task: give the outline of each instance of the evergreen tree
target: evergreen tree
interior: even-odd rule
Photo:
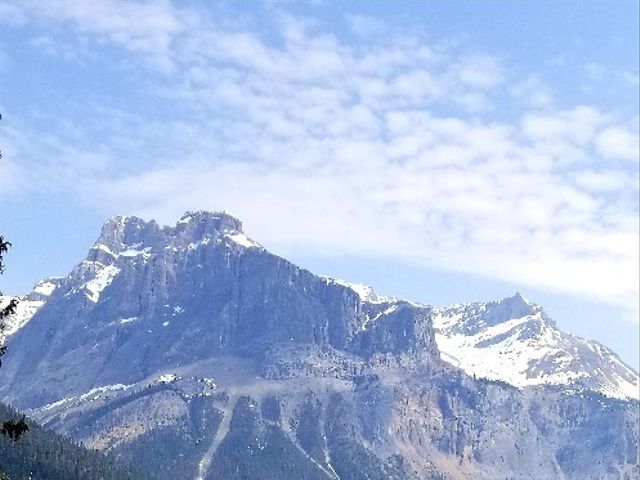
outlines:
[[[4,320],[6,317],[14,313],[17,306],[17,299],[12,299],[5,305],[0,307],[0,338],[3,338],[3,333],[6,327]],[[3,256],[11,245],[10,242],[6,241],[2,235],[0,235],[0,275],[4,272]],[[6,352],[6,345],[0,345],[0,367],[1,365],[1,358]],[[1,291],[0,295],[2,295]]]
[[[10,419],[3,422],[0,431],[1,434],[6,436],[14,441],[18,441],[23,434],[29,429],[24,416],[18,421]],[[6,326],[3,320],[9,315],[14,313],[17,306],[17,302],[15,299],[11,299],[6,306],[0,307],[0,337],[4,331]],[[3,256],[7,251],[11,244],[0,234],[0,275],[4,270]],[[0,367],[1,365],[1,358],[6,352],[6,345],[0,345]]]

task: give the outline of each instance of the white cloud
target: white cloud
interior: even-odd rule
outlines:
[[[186,27],[170,3],[161,0],[152,2],[119,2],[108,0],[97,2],[67,2],[60,0],[51,0],[46,2],[26,1],[20,4],[21,10],[12,16],[24,18],[28,16],[49,26],[52,21],[60,25],[69,25],[82,35],[95,35],[99,41],[108,41],[145,56],[148,61],[158,68],[164,71],[170,70],[174,64],[171,41]]]
[[[552,88],[537,75],[532,75],[529,77],[516,83],[510,87],[510,91],[513,96],[523,102],[525,106],[535,108],[544,108],[552,106],[554,102]]]
[[[556,111],[547,113],[526,115],[523,122],[524,133],[535,140],[544,141],[555,141],[568,142],[578,146],[585,146],[591,141],[599,128],[605,121],[605,117],[597,109],[587,106],[580,106],[568,111]]]
[[[476,55],[464,59],[458,63],[454,63],[451,69],[455,76],[459,78],[463,85],[473,88],[486,89],[494,88],[502,83],[503,76],[499,62],[493,57],[487,55],[481,56]]]
[[[120,4],[105,2],[93,10],[84,4],[59,4],[56,11],[31,13],[41,20],[60,22],[99,42],[108,41],[132,55],[145,75],[145,89],[156,102],[177,102],[186,114],[163,119],[121,112],[110,115],[103,147],[96,153],[90,137],[70,146],[61,141],[32,137],[20,145],[33,164],[30,182],[53,178],[97,208],[128,211],[170,222],[186,209],[228,209],[244,219],[249,234],[280,252],[296,249],[319,252],[380,255],[596,297],[629,308],[637,318],[638,216],[636,169],[629,170],[629,162],[609,161],[618,158],[637,159],[637,133],[633,132],[634,121],[591,105],[554,108],[552,92],[542,79],[529,75],[507,89],[508,65],[488,55],[469,54],[464,49],[434,45],[410,35],[354,45],[307,22],[286,15],[277,17],[283,33],[278,39],[266,39],[251,30],[213,21],[193,10],[177,9],[166,3]],[[485,113],[501,102],[511,102],[513,94],[525,102],[518,122],[506,123]],[[160,139],[165,147],[161,154],[144,160]],[[354,22],[361,36],[376,25]],[[37,160],[38,150],[48,152],[48,161]],[[171,73],[156,77],[151,70]]]
[[[619,171],[611,170],[583,170],[576,173],[574,177],[575,181],[580,187],[589,191],[598,192],[610,192],[634,190],[638,188],[638,179]]]
[[[601,131],[598,135],[595,141],[598,150],[601,155],[607,158],[616,158],[629,160],[637,162],[640,161],[640,140],[637,125],[635,129],[618,126],[610,126]]]

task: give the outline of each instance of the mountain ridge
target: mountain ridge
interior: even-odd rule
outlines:
[[[444,360],[453,365],[464,370],[468,375],[494,380],[502,381],[519,388],[535,385],[562,385],[574,389],[586,388],[614,398],[640,400],[640,383],[638,373],[631,367],[624,363],[614,351],[594,340],[589,340],[567,332],[559,328],[554,320],[548,317],[540,305],[530,302],[517,291],[513,296],[498,300],[486,302],[467,302],[444,307],[435,307],[425,304],[403,300],[393,297],[379,296],[371,287],[361,284],[352,284],[343,280],[329,279],[335,282],[353,289],[365,303],[388,304],[390,308],[401,302],[407,302],[426,308],[430,308],[435,312],[434,321],[437,332],[436,336],[438,347]],[[483,346],[478,342],[462,342],[477,334],[484,333],[481,342],[487,343],[489,339],[486,334],[489,327],[498,327],[495,336],[503,335],[510,330],[502,331],[503,327],[511,323],[511,327],[529,327],[529,335],[536,334],[535,320],[550,331],[552,335],[560,337],[556,343],[556,354],[564,353],[565,359],[571,355],[566,350],[575,347],[579,348],[584,357],[584,349],[589,349],[601,357],[597,365],[590,365],[594,370],[599,369],[609,360],[617,372],[613,379],[601,374],[595,379],[591,379],[591,373],[585,370],[585,365],[581,365],[582,369],[564,378],[554,378],[538,364],[529,366],[525,371],[504,374],[498,371],[490,371],[480,366],[489,362],[496,362],[496,357],[504,355],[513,344],[507,345],[494,352],[482,353]],[[455,314],[460,310],[482,311],[492,304],[503,307],[503,316],[497,323],[487,325],[481,318],[470,317],[476,322],[460,322],[461,316]],[[524,352],[520,351],[506,356],[498,365],[504,369]],[[539,381],[528,381],[521,376],[541,369]],[[478,357],[474,362],[465,360],[465,355]],[[535,351],[527,360],[534,361]],[[460,351],[466,346],[465,352]]]
[[[468,480],[502,478],[565,480],[582,478],[631,479],[636,473],[638,402],[617,400],[586,389],[576,392],[554,384],[518,389],[502,381],[474,377],[440,358],[436,320],[441,311],[433,307],[376,295],[372,291],[316,275],[272,254],[243,234],[241,223],[227,214],[188,213],[172,228],[130,217],[112,217],[87,255],[60,284],[29,322],[11,337],[6,369],[0,370],[0,394],[48,426],[90,446],[155,467],[164,474],[186,479],[241,478],[279,479],[288,476],[299,478]],[[506,316],[528,312],[518,298]]]
[[[550,384],[578,388],[585,387],[616,398],[640,399],[640,385],[637,372],[621,360],[612,350],[593,340],[588,340],[561,330],[539,305],[528,301],[517,291],[512,297],[486,302],[469,302],[441,307],[380,295],[369,286],[321,276],[330,283],[351,289],[366,304],[387,305],[387,315],[403,302],[434,310],[437,343],[444,360],[474,376],[503,381],[519,388],[531,385]],[[119,269],[112,264],[119,257],[141,257],[145,262],[149,258],[152,244],[165,235],[172,239],[176,246],[166,247],[176,249],[180,247],[197,248],[199,242],[208,243],[217,232],[216,241],[230,241],[242,248],[265,248],[244,234],[241,221],[227,212],[188,211],[172,226],[160,226],[153,220],[147,222],[140,217],[117,214],[106,221],[98,238],[91,248],[87,259],[92,265],[83,262],[73,269],[77,276],[93,274],[94,278],[82,283],[81,290],[96,303],[102,290],[110,284]],[[536,333],[536,322],[556,336],[556,346],[557,362],[571,363],[571,356],[566,349],[578,346],[583,357],[587,348],[602,358],[592,369],[602,369],[602,364],[609,358],[617,372],[615,380],[602,374],[600,380],[580,381],[572,385],[571,381],[589,377],[591,372],[581,371],[569,372],[566,379],[550,376],[540,364],[521,367],[520,372],[503,374],[478,367],[489,362],[504,367],[515,360],[514,356],[522,356],[522,351],[496,362],[513,343],[490,352],[481,346],[488,343],[488,328],[508,323],[513,327],[529,327],[531,336]],[[53,291],[64,281],[64,277],[52,277],[37,282],[31,293],[18,297],[21,301],[17,313],[9,318],[5,336],[10,336],[22,327],[44,304]],[[493,305],[504,309],[502,316],[494,314],[493,319],[497,324],[487,325],[483,318]],[[526,376],[538,370],[538,379],[527,381]],[[376,321],[369,318],[359,328],[364,329]],[[500,326],[493,335],[505,336]],[[136,316],[122,318],[125,324]],[[5,302],[14,297],[4,296],[0,302]],[[465,362],[465,356],[477,358]],[[471,339],[482,332],[481,338]],[[186,244],[187,239],[197,239]]]

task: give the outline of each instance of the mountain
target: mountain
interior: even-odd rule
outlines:
[[[110,218],[85,260],[60,282],[47,301],[19,331],[10,337],[9,353],[0,374],[0,395],[50,428],[167,478],[204,479],[430,479],[632,479],[638,475],[638,401],[604,395],[597,381],[580,385],[545,382],[524,386],[471,374],[451,364],[453,353],[439,350],[455,309],[450,311],[377,295],[369,289],[314,275],[272,254],[243,233],[240,221],[225,213],[188,212],[173,228],[131,217]],[[470,332],[497,324],[509,325],[510,318],[530,317],[520,300],[506,299],[501,307],[485,304],[487,314],[458,315],[458,327],[468,323],[467,339],[482,349]],[[603,353],[603,368],[614,362]]]
[[[625,400],[640,400],[640,379],[638,373],[622,362],[614,352],[600,343],[572,335],[559,329],[553,320],[548,317],[541,306],[531,302],[516,292],[515,296],[492,302],[479,302],[453,305],[448,307],[431,309],[436,342],[442,360],[465,371],[470,376],[504,382],[519,388],[534,386],[562,386],[568,391],[594,391],[609,397]],[[370,287],[341,280],[332,280],[337,283],[349,287],[360,296],[362,303],[384,304],[387,309],[393,309],[405,302],[392,297],[379,296]],[[419,307],[431,308],[427,305],[413,304]]]
[[[512,297],[495,302],[462,304],[435,310],[433,320],[437,332],[436,339],[443,358],[450,363],[461,368],[470,375],[495,380],[504,381],[519,388],[540,385],[559,385],[578,390],[592,390],[614,398],[627,399],[640,399],[640,384],[638,374],[623,363],[615,353],[599,343],[574,336],[560,330],[539,305],[532,303],[517,294]]]
[[[640,394],[639,375],[623,363],[615,353],[601,344],[572,335],[559,329],[553,320],[547,316],[542,307],[525,299],[517,292],[513,297],[498,301],[468,303],[433,309],[433,322],[436,332],[436,341],[442,360],[462,369],[471,376],[506,382],[520,388],[539,385],[563,385],[574,390],[591,390],[614,398],[639,400]],[[0,296],[0,307],[13,298],[20,300],[15,314],[7,318],[5,336],[9,337],[27,323],[65,278],[53,277],[39,281],[28,295],[18,297]],[[378,295],[370,286],[324,277],[329,282],[344,286],[354,291],[363,303],[382,304],[394,309],[402,301],[396,298]]]

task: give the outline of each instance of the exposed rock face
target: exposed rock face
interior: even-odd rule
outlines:
[[[186,214],[173,228],[131,217],[114,217],[107,222],[87,258],[59,283],[44,306],[12,338],[7,360],[0,374],[0,393],[17,407],[28,408],[36,419],[95,448],[111,450],[160,474],[160,478],[341,479],[631,479],[636,474],[638,402],[612,399],[589,391],[542,385],[521,390],[501,382],[473,378],[441,359],[433,319],[449,318],[447,312],[394,299],[311,274],[270,253],[244,235],[240,221],[226,214],[199,212]],[[503,323],[504,319],[534,316],[536,307],[517,299],[489,309],[478,307],[474,320],[457,325],[468,336]]]

